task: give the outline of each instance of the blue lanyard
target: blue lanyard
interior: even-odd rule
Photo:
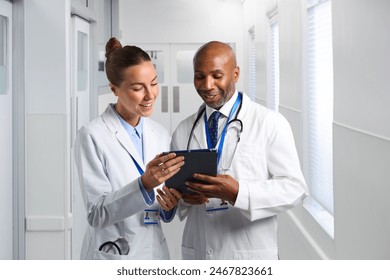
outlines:
[[[225,137],[228,125],[230,120],[234,114],[237,109],[238,106],[241,102],[242,97],[239,93],[234,104],[231,110],[228,118],[224,128],[222,132],[221,137],[218,148],[218,164],[220,159],[222,153]],[[209,149],[213,149],[215,147],[212,147],[209,133],[208,120],[207,122],[206,112],[204,115],[204,119],[206,132],[207,144]]]
[[[130,155],[133,161],[136,166],[138,171],[141,176],[144,174],[144,171],[138,163],[130,153]]]

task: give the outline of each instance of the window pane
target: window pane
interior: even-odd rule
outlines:
[[[176,55],[177,71],[177,82],[180,83],[193,83],[193,58],[195,54],[196,50],[181,50],[183,51],[178,51]]]
[[[279,28],[278,21],[275,21],[271,26],[271,32],[272,52],[272,56],[271,60],[272,66],[272,79],[271,86],[272,84],[271,95],[271,103],[269,107],[270,108],[276,111],[278,111],[279,103]]]
[[[255,101],[256,93],[256,49],[255,34],[255,30],[253,26],[249,31],[250,42],[249,51],[249,90],[248,94],[252,101]]]
[[[309,112],[308,116],[309,144],[309,178],[308,182],[310,187],[312,197],[326,209],[329,213],[333,214],[333,145],[332,141],[333,103],[333,64],[332,47],[331,2],[327,1],[308,9],[308,107]]]
[[[165,56],[163,51],[161,50],[146,50],[146,51],[149,55],[156,70],[158,79],[158,83],[164,83],[164,69],[165,65],[164,64],[165,60]]]

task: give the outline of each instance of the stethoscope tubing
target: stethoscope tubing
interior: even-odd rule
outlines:
[[[105,242],[99,246],[99,251],[103,251],[102,250],[105,246],[110,245],[116,248],[118,252],[119,255],[122,255],[122,252],[118,245],[114,242],[112,241],[109,241]]]
[[[200,111],[197,116],[195,122],[194,122],[191,130],[190,133],[187,144],[187,149],[188,151],[193,137],[195,127],[199,122],[200,119],[205,112],[206,110],[206,106],[204,106]],[[236,117],[233,119],[229,121],[227,125],[231,124],[231,123],[236,121],[240,123],[240,135],[243,131],[243,124],[241,120],[237,118],[241,110],[243,101],[243,97],[241,92],[237,93],[240,94],[241,94],[241,101],[237,110]],[[238,140],[239,142],[240,138],[240,136]]]
[[[202,116],[204,112],[205,114],[206,107],[204,106],[200,112],[198,114],[194,123],[193,124],[189,137],[187,145],[187,150],[189,150],[189,147],[193,136],[194,130],[196,126],[199,122],[199,121]]]

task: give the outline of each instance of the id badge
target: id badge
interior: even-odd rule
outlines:
[[[208,202],[206,204],[206,210],[208,213],[212,213],[216,211],[223,211],[228,210],[229,206],[227,201],[224,201],[220,199],[214,198],[210,198]]]
[[[155,225],[159,223],[159,210],[157,209],[145,209],[144,212],[144,225]]]

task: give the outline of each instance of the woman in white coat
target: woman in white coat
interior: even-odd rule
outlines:
[[[162,152],[169,150],[170,137],[166,129],[154,121],[148,118],[152,113],[154,102],[158,95],[158,88],[156,71],[147,53],[135,46],[122,47],[118,40],[111,38],[106,45],[106,73],[112,90],[118,98],[117,104],[110,104],[103,114],[79,130],[77,137],[75,154],[82,194],[87,212],[88,225],[82,248],[81,259],[169,259],[169,251],[160,223],[160,219],[168,221],[173,218],[176,205],[181,195],[173,189],[159,187],[165,180],[176,174],[184,163],[182,157],[175,157],[174,153],[162,156]],[[154,190],[157,186],[157,197]]]
[[[235,88],[240,73],[233,50],[226,44],[219,42],[210,42],[199,49],[194,58],[194,86],[204,102],[198,112],[181,122],[172,137],[172,149],[217,148],[219,157],[218,177],[197,174],[193,176],[206,183],[187,182],[188,188],[198,194],[194,195],[183,194],[184,202],[179,204],[177,212],[180,218],[186,220],[182,243],[182,258],[187,259],[278,259],[277,232],[277,214],[292,208],[309,194],[301,170],[290,126],[283,116],[251,101],[245,94],[237,92]],[[214,147],[211,142],[213,138],[208,119],[213,112],[221,113],[218,123],[217,143]]]

